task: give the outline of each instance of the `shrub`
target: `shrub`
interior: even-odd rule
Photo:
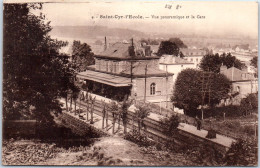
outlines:
[[[226,165],[229,166],[256,166],[257,164],[257,142],[255,141],[247,141],[240,139],[235,143],[232,143],[231,147],[227,152],[224,159]]]
[[[219,166],[223,164],[223,155],[217,150],[212,146],[205,145],[191,146],[193,145],[189,146],[188,146],[185,153],[189,156],[189,159],[196,163],[201,164],[199,165],[210,166]]]
[[[145,135],[143,135],[139,133],[138,132],[137,130],[133,130],[132,132],[127,133],[124,137],[124,139],[128,140],[135,143],[140,146],[147,147],[152,145],[156,145],[155,144],[153,141],[149,140],[147,136]]]
[[[258,108],[258,98],[257,94],[252,94],[254,93],[250,94],[245,98],[244,97],[241,101],[240,110],[241,111],[243,115],[247,115],[252,113],[253,111],[254,110]]]
[[[238,121],[226,121],[224,122],[225,126],[226,126],[231,129],[236,129],[240,127],[240,122]]]
[[[164,133],[168,136],[171,137],[175,135],[177,131],[177,127],[179,126],[180,120],[178,116],[176,115],[172,115],[168,118],[161,119],[160,124],[162,128]]]
[[[249,135],[254,135],[255,134],[255,130],[254,126],[250,125],[247,125],[243,127],[243,132],[244,132]]]

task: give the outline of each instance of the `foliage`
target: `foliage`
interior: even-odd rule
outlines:
[[[143,105],[138,105],[136,110],[135,108],[135,117],[138,119],[142,120],[150,115],[150,110],[149,106],[145,105],[147,104],[141,104]]]
[[[76,39],[73,43],[72,50],[72,60],[75,70],[79,72],[85,71],[87,66],[94,64],[94,55],[89,45],[85,43],[81,43],[80,41],[76,41]]]
[[[109,110],[110,110],[112,114],[118,113],[119,109],[119,108],[118,104],[114,101],[112,101],[109,106]]]
[[[140,130],[144,127],[146,131],[146,128],[144,124],[144,119],[150,115],[150,111],[151,111],[149,107],[150,106],[148,106],[145,104],[140,104],[142,105],[137,105],[137,109],[136,107],[134,115],[137,120],[138,124],[138,130],[140,134]]]
[[[235,67],[239,69],[241,69],[246,66],[245,65],[239,61],[236,57],[231,55],[231,53],[226,54],[226,53],[221,54],[223,55],[219,55],[217,52],[214,56],[214,54],[208,54],[203,57],[200,64],[200,68],[204,71],[208,71],[216,73],[218,73],[220,72],[220,68],[222,64],[226,66],[227,66],[227,68]]]
[[[212,117],[219,117],[223,118],[223,113],[225,113],[225,117],[233,117],[231,118],[242,116],[242,114],[240,106],[234,105],[227,105],[229,106],[214,107],[206,109],[204,109],[205,114],[204,116],[205,118]]]
[[[208,71],[218,73],[220,72],[220,67],[222,62],[221,61],[218,53],[214,55],[213,54],[211,55],[208,54],[204,56],[203,57],[200,64],[200,68],[205,71]]]
[[[153,145],[153,141],[149,140],[146,135],[143,135],[141,134],[136,130],[135,129],[131,132],[127,133],[124,137],[124,139],[128,140],[137,144],[137,145],[147,147]]]
[[[45,23],[45,17],[41,12],[38,17],[29,11],[34,10],[41,10],[42,6],[41,4],[35,4],[4,4],[4,29],[3,34],[4,38],[3,55],[3,109],[4,119],[18,119],[22,116],[27,115],[34,115],[41,125],[50,126],[53,120],[53,117],[50,112],[52,111],[56,114],[61,111],[61,106],[57,98],[64,96],[69,89],[74,89],[75,87],[71,79],[74,76],[73,71],[66,60],[61,58],[58,52],[59,49],[67,44],[63,42],[51,39],[48,34],[51,30],[49,23]]]
[[[173,55],[178,56],[180,54],[180,50],[178,46],[178,45],[173,42],[169,41],[162,41],[159,47],[157,55],[160,56],[165,55],[163,54],[169,55]]]
[[[253,68],[255,73],[255,77],[259,76],[258,75],[258,57],[256,57],[252,58],[252,60],[250,61],[250,65],[254,67],[255,68]]]
[[[164,132],[167,136],[172,137],[176,134],[177,130],[178,125],[179,127],[180,120],[178,116],[176,115],[172,115],[168,118],[167,116],[167,118],[163,118],[160,122],[160,125]]]
[[[169,41],[176,44],[179,48],[187,48],[187,44],[186,46],[180,38],[170,38]]]
[[[193,162],[197,163],[204,166],[221,166],[223,163],[223,155],[217,150],[212,146],[206,145],[202,144],[204,145],[192,146],[186,147],[189,148],[185,150],[185,152]]]
[[[251,61],[250,65],[254,66],[257,70],[258,66],[258,57],[253,57]]]
[[[252,111],[255,111],[253,110],[258,109],[258,94],[257,94],[251,93],[253,94],[249,94],[245,99],[244,97],[241,101],[241,105],[240,103],[241,110],[243,114],[243,115],[247,115],[252,113]]]
[[[257,141],[248,141],[239,139],[237,142],[233,143],[232,144],[230,148],[227,152],[225,156],[224,160],[227,166],[256,166],[257,164]]]
[[[123,123],[127,123],[127,120],[128,108],[132,105],[133,101],[134,100],[126,100],[126,96],[123,101],[123,103],[122,101],[120,108],[121,106],[122,116]]]
[[[202,105],[202,85],[204,82],[204,86],[207,83],[208,87],[204,87],[204,91],[210,89],[210,95],[207,91],[204,98],[204,105],[208,105],[213,106],[219,103],[222,99],[227,97],[229,92],[230,87],[230,83],[228,79],[224,76],[221,74],[212,74],[214,73],[209,74],[207,78],[203,80],[203,72],[198,70],[192,69],[184,69],[178,76],[175,83],[174,92],[172,99],[173,102],[175,106],[179,108],[184,109],[184,112],[189,115],[196,115],[197,108],[201,105]]]

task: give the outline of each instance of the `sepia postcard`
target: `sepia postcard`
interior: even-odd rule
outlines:
[[[3,83],[2,106],[2,165],[33,166],[155,166],[258,166],[258,2],[249,1],[141,1],[133,0],[129,1],[59,0],[37,0],[33,1],[19,0],[5,0],[3,4]]]

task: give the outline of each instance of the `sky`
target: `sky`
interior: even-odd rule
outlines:
[[[195,2],[187,1],[174,1],[169,2],[165,1],[152,1],[148,2],[132,1],[116,1],[112,2],[98,1],[87,1],[79,3],[44,3],[42,12],[51,23],[52,26],[91,26],[98,25],[110,27],[134,29],[146,32],[171,33],[190,33],[188,34],[197,33],[207,35],[222,35],[249,36],[257,39],[258,31],[258,6],[256,2],[244,1],[229,1],[231,2],[219,1],[215,2],[209,1],[199,1]],[[144,19],[128,19],[124,18],[120,19],[101,19],[99,15],[106,15],[113,16],[117,15],[121,16],[130,15],[139,15],[144,17]],[[160,19],[161,16],[184,16],[184,19]],[[159,19],[153,19],[151,15],[159,16]],[[192,14],[195,18],[194,19],[190,18]],[[165,6],[171,6],[170,9]],[[204,18],[197,16],[205,16]],[[176,9],[178,5],[180,7]]]

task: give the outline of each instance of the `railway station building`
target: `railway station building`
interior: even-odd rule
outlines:
[[[120,101],[122,101],[125,96],[129,98],[130,97],[136,100],[150,102],[160,104],[165,107],[167,107],[171,98],[173,89],[173,73],[167,73],[164,71],[159,69],[159,57],[152,54],[150,46],[143,46],[133,43],[124,43],[118,42],[109,46],[109,49],[105,43],[105,48],[103,52],[95,56],[95,64],[88,67],[86,71],[77,74],[77,78],[84,83],[84,89],[86,89],[90,92],[109,98]]]

